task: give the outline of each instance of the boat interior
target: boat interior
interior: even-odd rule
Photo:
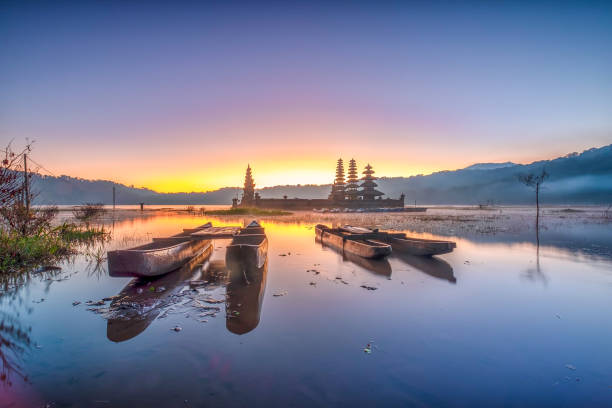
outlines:
[[[157,238],[153,240],[153,242],[139,246],[127,249],[124,251],[141,251],[154,250],[158,250],[162,248],[169,248],[191,240],[188,236],[183,239],[171,239]]]
[[[264,234],[237,234],[233,239],[230,245],[253,245],[257,246],[261,244],[266,237]]]

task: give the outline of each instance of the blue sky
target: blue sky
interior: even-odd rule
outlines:
[[[612,143],[612,2],[345,2],[211,3],[189,2],[3,2],[0,8],[0,141],[35,139],[35,157],[55,173],[92,178],[104,178],[171,191],[237,185],[247,160],[253,165],[261,184],[330,182],[336,156],[372,162],[380,175],[407,175],[461,167],[480,161],[530,161]]]

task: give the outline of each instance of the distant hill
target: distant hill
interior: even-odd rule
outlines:
[[[491,202],[502,204],[520,204],[533,202],[533,192],[518,182],[518,174],[541,171],[543,167],[550,175],[542,190],[541,197],[543,203],[590,204],[612,204],[612,145],[602,147],[590,149],[580,153],[572,153],[560,158],[523,165],[512,163],[478,163],[459,170],[437,172],[432,174],[407,177],[383,177],[378,180],[379,190],[392,198],[406,193],[406,203],[435,204],[475,204]],[[232,198],[242,193],[239,187],[229,187],[207,192],[177,193],[159,193],[149,189],[131,187],[105,180],[87,180],[65,176],[57,177],[36,175],[33,181],[34,188],[39,192],[36,202],[40,204],[78,204],[88,202],[112,203],[112,186],[116,187],[118,204],[135,204],[142,202],[149,204],[231,204]],[[258,190],[263,198],[297,197],[306,198],[326,198],[331,190],[329,185],[294,185],[267,187]]]
[[[466,167],[465,170],[490,170],[509,167],[516,166],[516,164],[511,162],[505,162],[503,163],[479,163]]]

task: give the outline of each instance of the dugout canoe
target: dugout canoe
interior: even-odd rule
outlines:
[[[391,254],[392,249],[389,244],[375,240],[376,236],[372,234],[355,234],[336,228],[330,228],[319,223],[315,228],[316,237],[323,243],[329,246],[334,247],[340,250],[344,253],[350,253],[364,258],[373,259],[377,259],[382,258]]]
[[[112,301],[107,312],[107,338],[114,342],[122,342],[135,337],[141,333],[165,310],[171,306],[171,298],[183,289],[185,284],[197,276],[206,274],[211,269],[209,260],[213,250],[211,245],[197,256],[191,259],[175,272],[152,278],[133,278]]]
[[[210,239],[194,239],[184,232],[175,236],[164,238],[156,238],[150,243],[132,248],[107,252],[108,258],[109,276],[114,277],[153,277],[162,275],[179,268],[192,258],[213,244]],[[210,225],[206,224],[200,228],[205,228]]]
[[[345,232],[353,234],[362,234],[371,235],[374,239],[388,244],[392,247],[394,252],[399,252],[417,256],[430,256],[443,254],[452,252],[456,247],[456,243],[451,241],[422,239],[409,237],[403,233],[396,233],[383,231],[373,230],[366,228],[347,225],[339,229]]]
[[[250,262],[258,268],[262,267],[267,259],[268,241],[262,227],[256,221],[252,221],[247,227],[242,229],[235,235],[230,243],[226,248],[226,262],[230,262],[234,259],[242,259],[246,262]]]

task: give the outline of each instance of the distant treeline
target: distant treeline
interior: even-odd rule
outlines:
[[[478,164],[459,170],[407,177],[382,178],[378,180],[379,189],[392,199],[406,193],[406,203],[429,204],[524,204],[533,202],[533,193],[517,180],[519,174],[540,171],[544,166],[550,175],[541,192],[541,202],[552,204],[612,204],[612,144],[604,147],[590,149],[579,154],[574,153],[553,160],[536,162],[526,165],[519,165],[511,163],[491,164]],[[115,186],[117,204],[184,204],[188,205],[209,204],[231,204],[231,199],[241,194],[240,187],[229,187],[207,192],[177,193],[159,193],[149,189],[131,187],[103,180],[87,180],[65,176],[57,177],[35,175],[32,186],[38,191],[37,204],[78,204],[88,202],[99,202],[112,205],[112,187]],[[263,198],[280,198],[284,196],[306,198],[327,198],[331,185],[288,185],[263,188],[258,191]]]

